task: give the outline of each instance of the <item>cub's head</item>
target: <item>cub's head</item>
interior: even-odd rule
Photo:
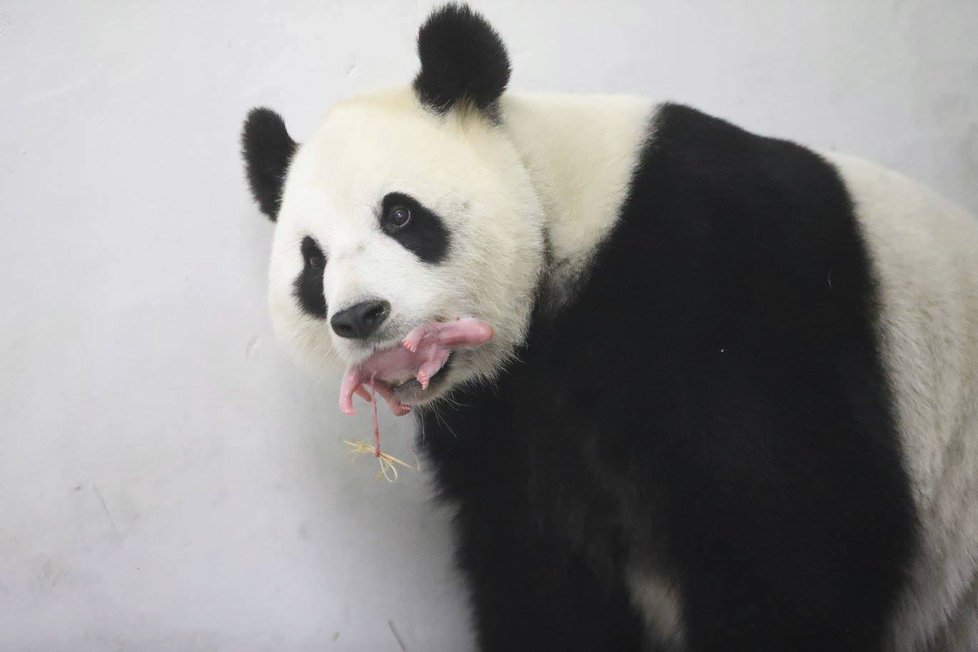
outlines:
[[[474,317],[491,323],[496,336],[482,347],[456,351],[426,389],[412,381],[393,387],[398,401],[420,405],[445,394],[454,385],[493,376],[525,336],[543,256],[541,208],[525,167],[500,123],[499,101],[511,73],[506,52],[495,31],[477,14],[462,6],[450,5],[435,12],[420,29],[417,44],[422,67],[412,85],[340,102],[329,110],[320,128],[301,145],[291,139],[280,116],[268,109],[254,109],[245,123],[242,140],[248,179],[261,210],[276,223],[269,275],[269,298],[275,329],[304,360],[323,370],[359,365],[375,353],[398,345],[411,328],[431,322]]]

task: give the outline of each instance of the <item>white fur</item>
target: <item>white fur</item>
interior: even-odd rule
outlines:
[[[652,106],[649,100],[624,96],[549,94],[507,95],[502,97],[503,125],[520,152],[543,203],[546,225],[553,258],[549,279],[554,297],[566,299],[566,291],[586,268],[596,247],[607,235],[617,220],[622,203],[628,194],[631,179],[643,146],[648,139]]]
[[[480,377],[490,378],[524,338],[543,257],[542,215],[537,196],[514,148],[503,132],[476,113],[453,113],[442,118],[422,108],[408,87],[342,102],[330,110],[318,132],[299,149],[287,176],[273,247],[269,291],[273,320],[278,331],[304,358],[320,368],[357,363],[379,348],[396,344],[411,328],[434,318],[477,317],[491,322],[497,335],[490,344],[457,357],[440,389]],[[294,296],[293,283],[302,266],[299,244],[306,234],[316,238],[327,256],[323,289],[330,315],[366,298],[380,298],[391,302],[389,338],[369,345],[335,336],[327,321],[305,315]],[[379,229],[378,214],[383,196],[395,190],[412,196],[444,219],[452,238],[448,256],[440,264],[426,264]],[[430,390],[419,402],[437,397],[439,390]]]
[[[682,627],[681,597],[677,586],[657,573],[641,569],[641,566],[635,566],[627,572],[626,580],[633,602],[642,615],[646,627],[655,632],[658,642],[680,650],[685,638]]]
[[[892,631],[892,648],[899,651],[926,650],[978,651],[978,222],[909,179],[854,158],[830,154],[826,156],[838,167],[853,197],[881,290],[881,329],[884,360],[897,403],[898,424],[914,488],[916,505],[921,519],[922,549],[912,568],[911,585],[902,597]]]

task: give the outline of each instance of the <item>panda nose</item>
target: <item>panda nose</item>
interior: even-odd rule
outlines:
[[[372,335],[388,316],[390,312],[390,303],[382,300],[369,300],[358,303],[335,314],[330,320],[331,326],[335,333],[341,337],[352,339],[364,339]]]

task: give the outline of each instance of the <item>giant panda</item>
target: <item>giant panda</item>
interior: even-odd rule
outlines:
[[[385,384],[392,408],[413,415],[442,496],[456,507],[457,562],[467,578],[479,645],[485,650],[836,651],[978,651],[978,223],[919,184],[867,162],[753,134],[684,105],[627,97],[507,93],[510,66],[503,43],[488,22],[464,5],[436,9],[417,34],[420,70],[412,84],[341,101],[302,146],[293,141],[277,113],[263,107],[249,113],[242,135],[248,180],[261,210],[276,222],[269,274],[270,309],[276,331],[302,359],[324,373],[361,364],[396,346],[411,328],[471,316],[492,325],[493,338],[480,347],[458,347],[425,387],[411,379]]]

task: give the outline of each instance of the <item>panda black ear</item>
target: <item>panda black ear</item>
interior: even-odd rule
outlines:
[[[297,148],[297,143],[291,139],[280,115],[270,109],[262,107],[251,110],[244,123],[241,139],[242,151],[251,192],[262,210],[272,221],[276,220],[280,208],[283,185],[288,167]]]
[[[420,101],[440,113],[445,113],[459,103],[470,103],[479,109],[492,114],[495,110],[497,101],[507,86],[511,72],[507,52],[499,36],[484,18],[467,6],[452,3],[435,10],[421,27],[418,36],[418,53],[422,67],[414,82],[414,87]]]

